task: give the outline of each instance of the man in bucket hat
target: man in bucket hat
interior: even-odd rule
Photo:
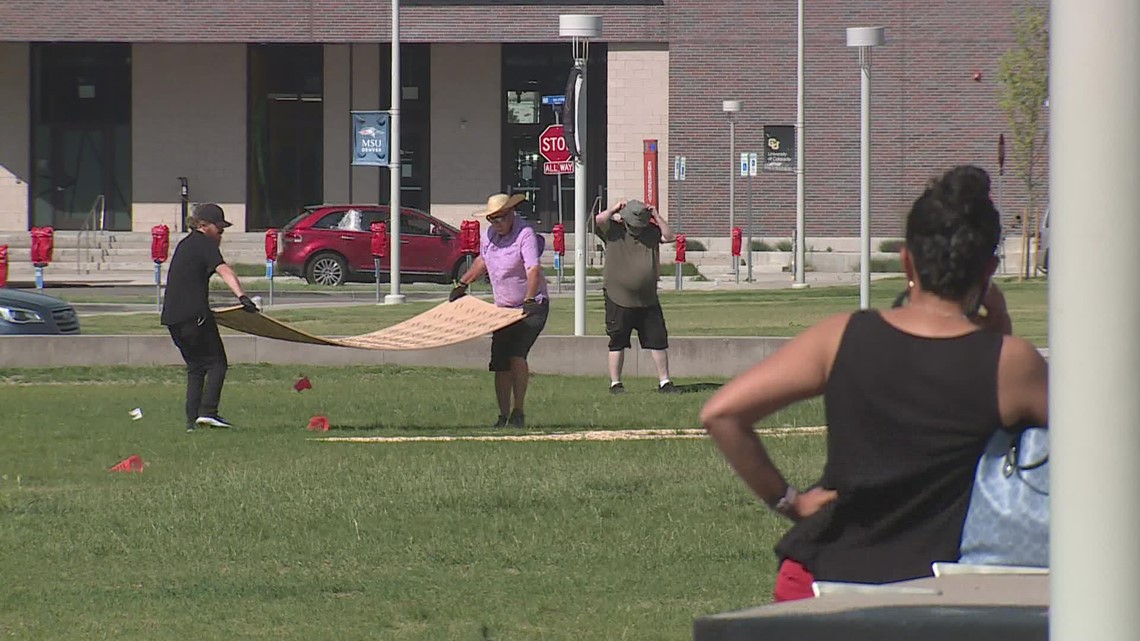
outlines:
[[[660,266],[660,244],[674,242],[675,236],[668,223],[646,204],[637,200],[627,202],[623,200],[595,216],[596,232],[605,243],[604,285],[606,329],[609,340],[610,393],[621,394],[626,390],[621,381],[625,350],[631,347],[630,339],[633,330],[637,329],[640,346],[651,354],[659,375],[658,391],[662,393],[680,393],[679,389],[670,381],[668,361],[668,335],[657,291]]]
[[[495,194],[488,199],[486,207],[473,215],[487,220],[489,227],[482,236],[480,254],[452,291],[449,300],[453,302],[466,294],[468,285],[487,273],[490,278],[495,304],[500,307],[524,309],[525,319],[493,333],[489,369],[495,373],[495,392],[500,413],[494,427],[525,427],[524,405],[529,379],[527,355],[546,323],[550,306],[546,282],[539,260],[541,249],[540,238],[531,226],[517,216],[515,209],[524,199],[523,195]]]

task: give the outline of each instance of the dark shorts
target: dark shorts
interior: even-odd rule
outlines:
[[[637,330],[638,338],[642,348],[650,350],[666,350],[668,346],[668,335],[662,310],[659,304],[647,307],[635,308],[626,308],[615,304],[607,296],[605,300],[606,330],[609,340],[609,351],[621,351],[631,347],[630,339],[633,330]]]
[[[549,306],[545,303],[541,308],[541,312],[527,317],[520,321],[493,333],[492,337],[491,356],[488,370],[496,372],[510,371],[510,358],[521,358],[525,360],[531,348],[544,328],[547,321]]]

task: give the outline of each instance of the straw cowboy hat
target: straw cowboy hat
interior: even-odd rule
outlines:
[[[476,211],[472,216],[485,218],[507,210],[512,209],[525,200],[525,194],[516,194],[509,196],[506,194],[501,193],[490,196],[487,201],[486,210]]]

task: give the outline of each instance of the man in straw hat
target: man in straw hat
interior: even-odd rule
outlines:
[[[208,302],[209,281],[212,274],[217,273],[238,299],[245,311],[255,313],[260,310],[245,293],[235,272],[223,259],[219,247],[225,229],[232,224],[224,218],[222,207],[212,203],[196,205],[187,222],[192,231],[177,245],[170,263],[160,322],[167,327],[186,364],[187,374],[186,408],[186,432],[192,432],[197,427],[231,427],[230,423],[218,414],[221,393],[228,367],[226,352]]]
[[[486,209],[475,212],[474,217],[486,219],[490,228],[482,235],[480,254],[452,291],[449,300],[454,301],[466,294],[467,286],[485,273],[489,275],[496,306],[523,309],[526,313],[525,319],[493,333],[489,369],[495,373],[495,387],[499,413],[495,427],[525,427],[524,406],[529,377],[527,355],[547,322],[549,303],[546,281],[539,260],[541,252],[540,238],[533,229],[516,215],[515,207],[525,199],[523,195],[494,194],[488,199]]]
[[[606,253],[604,280],[606,330],[609,340],[610,394],[625,393],[621,379],[625,350],[631,347],[631,334],[636,328],[641,348],[649,351],[659,375],[658,391],[667,394],[680,393],[679,389],[671,382],[667,355],[668,335],[657,289],[660,267],[659,244],[675,241],[675,235],[665,220],[656,214],[653,208],[638,200],[621,201],[595,216],[596,232],[605,243]]]

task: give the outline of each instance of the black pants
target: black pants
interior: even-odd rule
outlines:
[[[187,368],[186,413],[188,424],[193,424],[198,417],[217,414],[222,389],[228,367],[227,358],[217,325],[211,313],[204,316],[167,327],[174,343],[179,348]]]

